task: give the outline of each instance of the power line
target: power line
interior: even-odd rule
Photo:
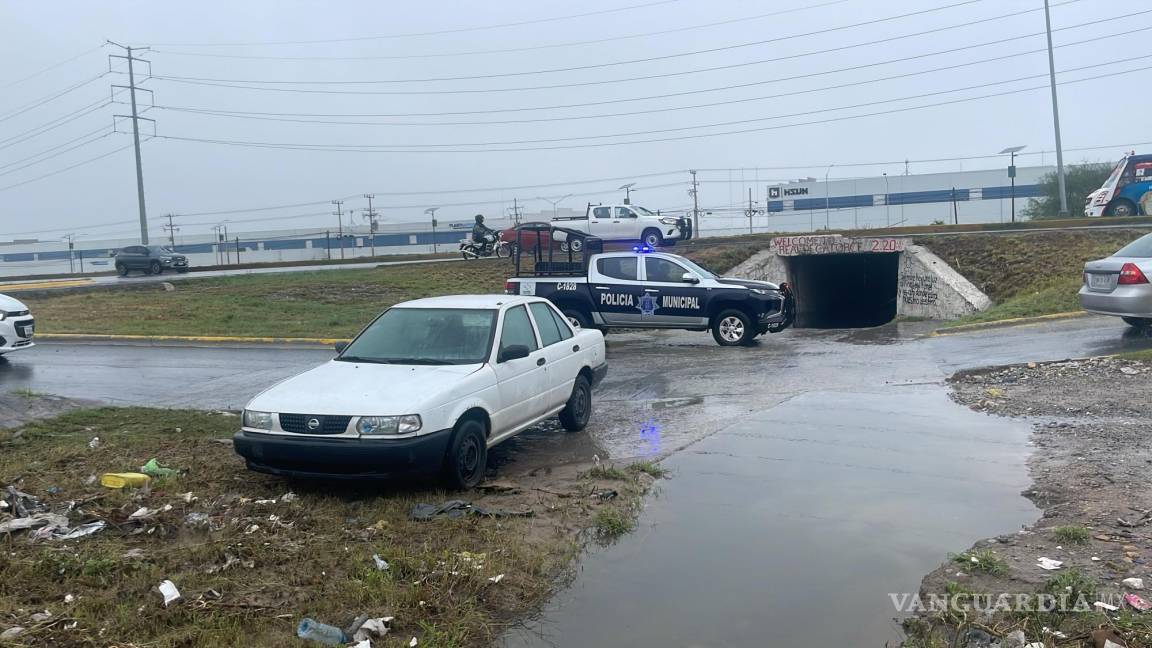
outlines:
[[[6,83],[1,88],[8,88],[41,75],[55,69],[79,59],[89,54],[101,49],[105,46],[102,44],[84,51],[60,62],[41,69],[28,75]]]
[[[82,143],[54,154],[18,167],[17,169],[0,173],[0,175],[6,175],[34,165],[85,145],[98,140],[109,135],[113,132],[109,126],[103,126],[97,129],[69,140],[63,143],[41,151],[30,156],[0,166],[1,170],[12,166],[16,166],[42,156],[98,134],[100,135],[90,141]]]
[[[41,180],[99,160],[132,147],[134,145],[131,144],[118,148],[98,156],[84,160],[59,170],[20,182],[5,186],[0,187],[0,191],[4,191]],[[69,228],[73,230],[79,228]]]
[[[1036,78],[1047,75],[1032,75],[1005,80],[895,98],[765,117],[659,129],[574,137],[460,143],[364,145],[355,143],[350,145],[258,142],[227,140],[208,140],[175,136],[162,137],[182,141],[196,141],[254,147],[361,152],[410,152],[413,146],[423,150],[448,149],[454,147],[484,147],[583,141],[610,138],[631,137],[746,124],[878,105],[984,88]],[[1123,62],[1148,58],[1152,55],[1148,55],[1063,70],[1064,73],[1096,68]],[[540,148],[525,149],[486,149],[503,151],[514,150],[544,150]],[[630,142],[604,142],[596,145],[616,145]],[[1013,94],[1030,90],[1030,88],[1011,91],[1007,94]],[[1101,79],[1115,74],[1096,76]],[[857,118],[850,116],[836,119]],[[931,104],[927,107],[946,104]]]
[[[578,108],[608,104],[647,101],[751,87],[834,74],[963,51],[1011,42],[1035,36],[1043,36],[1045,32],[1034,32],[1000,39],[866,64],[732,85],[628,98],[610,98],[594,102],[481,110],[422,113],[292,113],[222,110],[168,106],[156,106],[160,109],[189,112],[203,112],[236,115],[249,115],[295,117],[431,117],[488,114]],[[1066,26],[1054,31],[1079,28],[1128,17],[1122,16]],[[818,50],[776,59],[768,59],[761,62],[775,62],[786,59],[826,53],[832,50]],[[1057,47],[1072,46],[1087,43],[1099,43],[1097,38],[1063,44]],[[1146,27],[1117,33],[1116,35],[1124,35],[1150,29]],[[1032,50],[1021,54],[1030,54],[1040,50]],[[996,61],[999,57],[986,60],[982,62]],[[448,125],[444,121],[438,124]]]
[[[285,85],[339,85],[413,83],[482,80],[590,70],[653,62],[741,49],[820,35],[922,15],[982,2],[987,0],[963,0],[952,4],[876,19],[797,34],[685,52],[602,63],[525,71],[493,73],[489,74],[405,79],[335,81],[331,80],[283,80],[229,79],[175,76],[157,77],[171,80],[220,82],[225,83],[253,83]],[[976,24],[1002,19],[1002,16],[974,21],[968,24]],[[1035,12],[1039,9],[1029,9],[1004,16],[1012,16]],[[1080,0],[1067,0],[1063,4]]]
[[[15,111],[0,117],[0,122],[10,119],[42,105],[101,79],[111,73],[111,71],[107,71],[81,82],[80,82],[65,89],[52,94],[24,105]]]
[[[157,106],[158,109],[202,115],[231,118],[307,124],[427,127],[470,125],[498,125],[581,120],[650,114],[728,105],[788,97],[859,86],[918,76],[1016,58],[1046,52],[1046,47],[956,64],[870,79],[768,95],[680,106],[673,106],[644,110],[569,116],[507,120],[421,122],[394,122],[303,119],[264,116],[256,114],[163,106]],[[807,74],[776,78],[756,84],[771,84],[886,65],[891,63],[935,56],[941,52],[931,53]],[[1085,44],[1099,44],[1098,37],[1061,44],[1059,48]],[[1117,33],[1112,36],[1119,36],[1152,30],[1152,25]],[[964,48],[951,48],[948,53]],[[971,47],[984,47],[983,43]],[[679,95],[692,93],[673,93]]]
[[[650,2],[582,13],[512,22],[433,31],[389,34],[346,38],[281,41],[215,43],[152,43],[153,46],[170,47],[214,47],[299,45],[365,41],[464,33],[538,24],[616,13],[675,3],[681,0],[658,0]]]
[[[565,89],[660,79],[732,69],[796,59],[896,41],[970,26],[1038,10],[1032,9],[1019,12],[907,34],[847,45],[784,56],[688,70],[614,79],[506,88],[458,89],[444,90],[343,90],[273,87],[244,85],[240,81],[222,80],[200,80],[196,77],[157,76],[153,78],[181,84],[272,92],[306,94],[322,94],[359,96],[378,95],[394,96],[480,94],[560,89]],[[1083,23],[1080,27],[1151,13],[1152,9],[1139,12]],[[1044,31],[987,43],[993,44],[1046,33]],[[1062,5],[1082,0],[1066,0]],[[1073,27],[1065,27],[1052,30],[1062,31]],[[370,83],[389,83],[385,82],[365,82]]]
[[[831,0],[826,2],[737,18],[658,31],[642,33],[632,33],[611,37],[523,47],[421,54],[345,56],[279,56],[226,54],[176,51],[160,49],[152,50],[157,53],[181,56],[252,60],[293,61],[344,61],[367,60],[401,60],[469,56],[523,52],[581,46],[660,36],[764,19],[841,4],[851,0]]]
[[[23,132],[4,140],[0,140],[0,149],[4,149],[34,138],[90,114],[111,104],[112,100],[101,99],[82,108]]]

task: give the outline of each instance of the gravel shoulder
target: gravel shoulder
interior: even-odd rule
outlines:
[[[924,578],[920,597],[1018,594],[1068,596],[1073,605],[1063,613],[1041,614],[1034,610],[926,613],[909,622],[909,646],[982,646],[984,641],[1021,630],[1029,642],[1046,641],[1047,646],[1104,646],[1092,633],[1130,647],[1152,645],[1152,612],[1140,613],[1123,600],[1126,593],[1148,598],[1152,580],[1152,406],[1148,386],[1152,365],[1140,360],[1109,357],[963,371],[949,379],[954,401],[978,411],[1000,416],[1027,417],[1035,421],[1032,441],[1036,449],[1028,464],[1034,485],[1023,493],[1043,511],[1038,521],[1020,531],[981,541]],[[1040,567],[1040,557],[1062,562],[1055,570]],[[1118,610],[1096,607],[1095,601],[1118,605]],[[1130,578],[1143,579],[1143,587],[1136,586]],[[1075,609],[1077,598],[1086,601]]]

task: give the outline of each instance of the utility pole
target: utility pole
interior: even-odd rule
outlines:
[[[241,253],[241,249],[239,237],[236,237],[235,240],[236,258],[237,256],[236,265],[240,265],[241,262],[240,257]]]
[[[436,230],[437,222],[435,216],[435,212],[440,208],[436,207],[427,208],[424,213],[431,216],[433,251],[434,254],[438,253],[438,250],[436,238]]]
[[[1049,4],[1049,0],[1045,0],[1044,4],[1048,55],[1049,64],[1051,97],[1056,150],[1058,186],[1060,202],[1059,213],[1060,218],[1069,216],[1067,200],[1065,173],[1063,162],[1055,72]]]
[[[227,247],[228,233],[227,226],[222,224],[221,226],[222,230],[221,247],[224,251],[225,259],[226,264],[230,263],[230,253]]]
[[[337,210],[333,213],[338,216],[338,242],[340,249],[340,258],[344,260],[344,245],[342,227],[342,200],[333,200],[332,203],[337,206]]]
[[[168,225],[161,227],[169,233],[170,246],[174,251],[175,245],[174,236],[174,232],[179,230],[181,228],[174,226],[173,222],[174,214],[169,213],[164,216],[168,221]]]
[[[958,209],[957,194],[954,186],[951,191],[951,199],[953,211],[954,220],[954,224],[958,225]]]
[[[73,261],[74,253],[73,254],[74,247],[74,242],[75,234],[69,233],[62,237],[68,242],[70,274],[74,272],[74,259]]]
[[[885,184],[885,205],[886,227],[891,227],[890,214],[890,194],[888,176],[887,172],[883,172],[883,176]]]
[[[699,236],[699,218],[698,195],[698,191],[697,170],[689,170],[692,177],[692,188],[690,192],[693,198],[693,236],[694,238]]]
[[[331,249],[330,230],[325,232],[326,241],[327,259],[331,260]]]
[[[371,253],[374,258],[376,256],[375,243],[375,239],[378,228],[376,217],[377,215],[373,208],[373,204],[374,194],[365,194],[362,196],[368,200],[368,208],[365,214],[368,217],[370,225],[370,237]]]
[[[830,194],[829,175],[832,169],[836,165],[832,164],[827,168],[825,176],[825,185],[826,227],[826,231],[830,229]]]
[[[745,211],[749,222],[749,233],[753,234],[753,217],[757,212],[754,206],[752,195],[752,188],[748,188],[748,207]]]
[[[518,199],[514,197],[514,205],[510,208],[505,209],[511,213],[513,219],[514,225],[518,226],[521,222],[521,209],[518,204]],[[556,203],[554,203],[554,217],[555,215],[555,207]],[[562,200],[568,196],[566,196],[558,200]],[[544,198],[545,201],[550,199]]]
[[[108,55],[112,58],[122,58],[127,60],[128,64],[130,101],[135,155],[140,228],[141,232],[140,238],[142,245],[147,245],[149,241],[143,179],[139,131],[139,119],[146,119],[155,123],[152,119],[140,117],[137,110],[136,89],[134,70],[134,62],[139,61],[150,65],[150,61],[133,57],[133,47],[118,44],[111,41],[106,41],[110,44],[125,50],[126,55]],[[134,48],[138,50],[151,48]]]

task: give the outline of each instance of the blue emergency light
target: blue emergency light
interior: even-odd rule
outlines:
[[[645,244],[643,245],[637,245],[632,248],[633,252],[642,253],[649,253],[653,251],[652,248]]]

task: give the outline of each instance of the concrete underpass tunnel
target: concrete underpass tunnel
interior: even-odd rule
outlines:
[[[897,310],[898,280],[901,252],[800,255],[786,258],[788,278],[796,292],[797,314],[795,326],[802,328],[861,328],[881,325],[894,319]]]

